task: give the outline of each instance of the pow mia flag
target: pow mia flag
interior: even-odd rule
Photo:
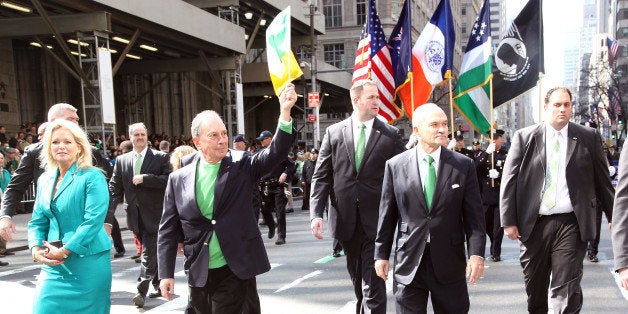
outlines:
[[[494,95],[493,106],[496,107],[524,93],[536,85],[539,77],[539,73],[544,71],[543,27],[542,16],[542,5],[541,0],[530,0],[518,15],[502,38],[494,52],[493,77],[493,89]]]

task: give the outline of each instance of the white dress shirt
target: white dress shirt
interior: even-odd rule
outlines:
[[[359,121],[355,115],[351,115],[352,121],[352,128],[353,134],[354,148],[354,152],[356,148],[357,150],[357,144],[360,133],[360,125],[363,124],[365,125],[365,148],[367,144],[373,127],[374,119],[372,119],[362,122]]]
[[[545,130],[546,171],[549,171],[549,152],[552,150],[556,140],[557,132],[560,132],[560,137],[558,138],[560,145],[559,161],[556,188],[556,203],[554,207],[550,209],[546,208],[541,201],[539,213],[541,215],[549,215],[573,212],[573,207],[570,199],[569,192],[566,180],[566,163],[568,136],[568,124],[559,131],[555,130],[552,126],[546,123]]]

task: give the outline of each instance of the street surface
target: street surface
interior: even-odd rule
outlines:
[[[295,212],[287,214],[287,245],[278,246],[266,236],[268,228],[260,226],[273,269],[257,278],[258,289],[263,313],[279,314],[284,313],[312,314],[331,313],[347,314],[355,313],[355,299],[349,277],[345,267],[345,257],[332,258],[332,241],[329,237],[329,230],[324,231],[325,240],[315,240],[309,229],[309,213],[300,210],[301,202],[299,198],[295,203]],[[526,299],[521,268],[518,261],[518,243],[505,238],[503,244],[502,262],[497,263],[486,260],[484,276],[477,284],[470,285],[471,313],[526,313]],[[187,288],[185,276],[182,269],[183,259],[179,256],[175,288],[176,297],[171,303],[162,298],[147,299],[144,309],[137,309],[130,300],[136,292],[135,286],[140,266],[128,257],[135,252],[132,234],[126,229],[125,212],[119,208],[117,214],[127,252],[124,257],[112,260],[113,279],[111,296],[112,302],[111,313],[182,313],[187,301]],[[13,242],[7,246],[16,254],[1,259],[11,264],[0,268],[0,313],[30,313],[34,290],[40,265],[34,264],[26,246],[26,227],[30,214],[23,214],[13,217],[19,229]],[[585,259],[583,284],[584,302],[582,313],[628,313],[628,292],[620,290],[612,271],[612,251],[608,226],[604,221],[599,257],[601,262],[594,264]],[[392,276],[386,284],[389,288],[388,313],[394,313],[394,299],[392,293]],[[64,313],[61,308],[55,312]]]

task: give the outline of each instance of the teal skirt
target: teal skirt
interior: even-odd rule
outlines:
[[[109,251],[105,251],[96,254],[82,257],[72,254],[62,265],[52,266],[44,265],[38,278],[33,309],[33,313],[50,313],[60,311],[67,313],[109,313],[111,304],[110,296],[112,277],[110,255]]]

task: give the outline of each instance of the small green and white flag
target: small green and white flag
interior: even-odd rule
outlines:
[[[493,77],[492,72],[491,38],[488,0],[485,0],[479,15],[472,28],[467,47],[462,61],[459,79],[456,86],[454,100],[457,109],[474,128],[482,134],[486,134],[490,129],[490,111],[492,110],[490,99],[490,84],[488,84]]]
[[[278,97],[281,92],[289,82],[303,75],[299,65],[294,55],[291,50],[291,38],[290,34],[291,30],[291,23],[290,5],[275,17],[267,29],[266,33],[267,55],[269,71],[274,90]]]

